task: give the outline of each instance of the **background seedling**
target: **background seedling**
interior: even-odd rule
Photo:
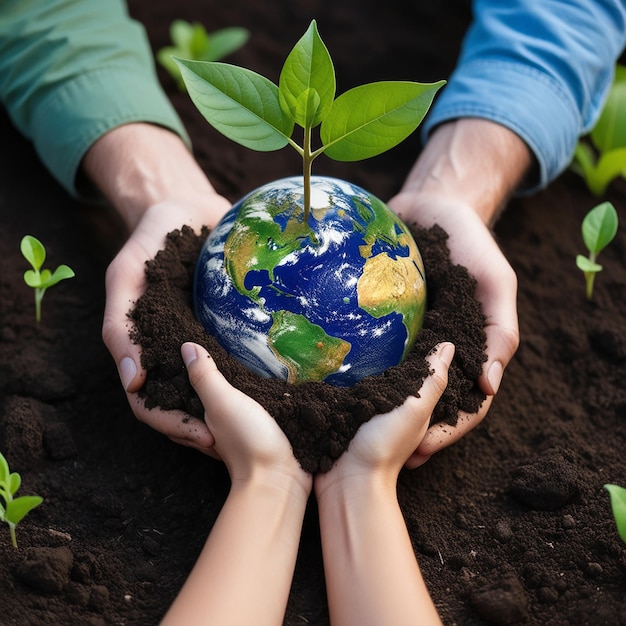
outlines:
[[[170,27],[170,35],[173,45],[164,47],[158,51],[156,56],[158,61],[175,80],[179,89],[185,92],[185,84],[182,79],[180,71],[172,56],[201,61],[217,61],[236,51],[246,43],[249,37],[249,30],[238,27],[231,27],[218,30],[209,34],[201,23],[197,22],[190,23],[184,20],[175,20]]]
[[[46,251],[44,246],[39,240],[32,236],[26,234],[21,241],[20,247],[23,255],[33,268],[25,272],[24,277],[25,284],[34,289],[35,297],[36,320],[39,324],[41,317],[41,302],[46,290],[50,287],[55,285],[62,280],[74,277],[75,275],[74,271],[66,265],[60,265],[53,273],[47,269],[41,269],[46,257]]]
[[[626,177],[626,67],[618,64],[616,67],[614,81],[600,117],[589,135],[578,142],[572,163],[572,169],[583,177],[590,191],[598,197],[605,193],[607,186],[617,177]]]
[[[7,523],[9,527],[12,544],[17,549],[16,531],[15,530],[17,525],[30,511],[41,504],[44,500],[39,496],[26,496],[14,497],[21,484],[21,476],[16,472],[10,472],[9,466],[7,461],[2,453],[0,453],[0,521]]]
[[[266,78],[250,70],[229,64],[176,59],[191,99],[208,122],[225,136],[246,147],[260,151],[274,151],[290,144],[303,158],[304,223],[307,223],[310,204],[311,163],[322,153],[337,161],[355,161],[375,156],[397,145],[416,129],[426,114],[437,91],[446,81],[427,84],[404,81],[387,81],[367,84],[352,89],[335,98],[336,87],[334,67],[329,53],[318,32],[314,19],[305,33],[289,54],[281,71],[278,86]],[[312,129],[320,125],[321,148],[312,149]],[[304,130],[301,146],[291,138],[296,124]]]
[[[588,300],[592,299],[595,275],[602,270],[602,266],[596,263],[597,256],[613,239],[617,233],[618,223],[617,213],[613,205],[609,202],[604,202],[591,210],[584,218],[582,224],[582,234],[583,240],[589,252],[589,256],[577,255],[576,260],[576,265],[584,274],[586,282],[586,295]]]
[[[623,542],[626,543],[626,489],[620,486],[613,484],[605,484],[604,488],[609,492],[610,496],[611,504],[614,517],[619,535]]]

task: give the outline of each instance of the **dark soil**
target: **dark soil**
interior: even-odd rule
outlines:
[[[371,376],[348,388],[316,382],[294,385],[278,380],[260,378],[223,350],[215,337],[206,334],[193,313],[193,284],[195,265],[208,232],[198,236],[187,227],[169,234],[165,248],[147,266],[147,289],[131,312],[133,340],[142,346],[142,362],[149,375],[141,393],[148,408],[180,409],[199,418],[203,417],[203,408],[187,377],[180,355],[180,347],[186,340],[202,343],[213,356],[218,366],[231,383],[262,404],[277,421],[290,440],[295,454],[304,469],[311,472],[328,471],[334,462],[346,449],[360,425],[375,415],[388,412],[403,403],[409,395],[417,395],[429,368],[425,358],[439,341],[452,341],[456,347],[456,357],[450,368],[448,385],[434,412],[432,421],[455,425],[459,411],[477,413],[485,397],[475,383],[485,359],[485,320],[479,304],[474,297],[475,282],[465,269],[450,262],[446,242],[447,236],[441,228],[434,227],[428,231],[415,228],[414,233],[423,257],[428,286],[428,309],[415,345],[405,361],[377,376]]]
[[[0,449],[23,478],[22,494],[39,493],[46,501],[18,526],[18,551],[10,545],[8,530],[0,527],[0,625],[157,624],[191,568],[228,492],[228,475],[221,464],[175,444],[135,420],[100,334],[104,298],[103,273],[124,238],[112,211],[74,202],[48,177],[30,146],[2,115],[0,129],[4,147],[0,160]],[[522,624],[531,626],[626,625],[626,549],[616,532],[604,483],[626,484],[626,236],[626,184],[614,183],[608,195],[623,219],[616,241],[603,253],[593,303],[585,301],[583,277],[574,265],[575,254],[584,251],[579,228],[583,216],[596,202],[576,176],[567,172],[544,192],[511,202],[496,228],[497,239],[518,274],[521,344],[485,421],[461,441],[432,458],[423,468],[400,475],[399,495],[418,559],[446,625]],[[301,0],[274,3],[233,1],[199,12],[193,1],[133,0],[130,11],[145,23],[155,50],[166,43],[168,25],[175,17],[203,20],[211,30],[232,24],[251,27],[251,42],[230,59],[275,79],[289,49],[314,16],[335,61],[340,91],[371,80],[402,78],[432,81],[450,74],[470,12],[466,2],[422,3],[347,1],[332,8],[326,3]],[[263,183],[298,171],[298,160],[287,151],[262,156],[235,146],[212,131],[164,74],[163,83],[194,138],[197,157],[221,193],[233,200]],[[307,519],[285,624],[328,624],[318,532],[313,503]],[[385,199],[397,191],[417,151],[417,136],[385,155],[359,164],[319,163],[318,172],[351,180]],[[46,243],[50,265],[69,264],[78,276],[50,290],[44,298],[42,324],[35,325],[32,295],[21,280],[26,264],[19,252],[19,240],[28,232]],[[337,451],[343,444],[317,440],[313,432],[309,443]],[[369,398],[364,386],[363,398],[380,408],[395,398]],[[365,413],[343,433],[344,443]]]

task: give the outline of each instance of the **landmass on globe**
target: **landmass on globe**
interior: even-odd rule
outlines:
[[[426,305],[426,282],[421,255],[407,226],[380,200],[361,187],[335,178],[315,176],[311,177],[311,210],[305,224],[302,177],[283,178],[256,189],[237,202],[208,236],[198,260],[194,284],[194,309],[205,330],[215,336],[225,349],[260,376],[281,378],[290,382],[319,381],[347,387],[370,375],[376,375],[401,362],[413,345],[423,321]]]

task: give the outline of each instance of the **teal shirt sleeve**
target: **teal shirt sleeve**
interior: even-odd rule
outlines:
[[[526,192],[546,185],[569,166],[578,138],[590,130],[600,114],[613,78],[615,64],[626,43],[626,1],[619,0],[474,0],[474,19],[465,37],[457,67],[442,91],[422,129],[424,140],[437,124],[460,117],[478,117],[498,122],[518,134],[534,152],[538,165],[539,177]]]
[[[40,158],[56,179],[73,195],[77,195],[76,180],[81,160],[91,145],[106,132],[120,125],[133,122],[153,123],[168,128],[190,143],[183,125],[157,79],[152,53],[143,26],[129,17],[124,0],[56,0],[52,2],[37,0],[4,0],[0,5],[0,99],[18,130],[32,141]]]

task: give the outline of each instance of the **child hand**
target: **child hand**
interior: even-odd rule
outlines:
[[[274,419],[254,400],[231,385],[218,370],[214,361],[204,348],[192,343],[185,343],[181,348],[181,354],[187,368],[189,379],[204,406],[206,423],[215,440],[215,450],[226,463],[233,483],[255,481],[289,487],[294,483],[302,487],[309,494],[312,486],[312,477],[302,469],[294,456],[289,441]]]
[[[424,382],[419,392],[419,397],[411,396],[400,406],[386,414],[375,416],[359,428],[348,449],[329,472],[316,476],[316,491],[324,490],[327,485],[346,479],[377,475],[395,483],[399,472],[412,455],[419,445],[426,433],[432,413],[447,384],[448,369],[454,354],[454,346],[450,343],[439,344],[436,351],[429,356],[428,360],[433,372]]]

